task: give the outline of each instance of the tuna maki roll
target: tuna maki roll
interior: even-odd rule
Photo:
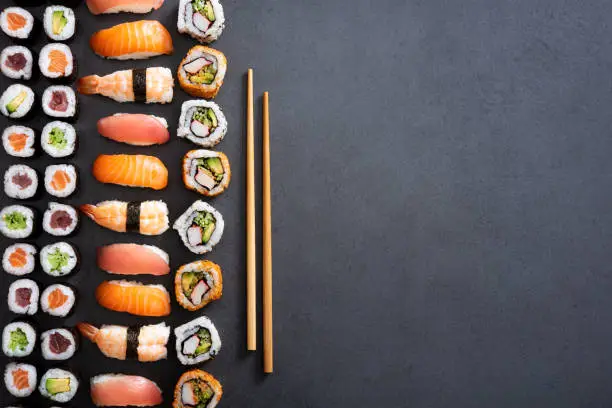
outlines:
[[[4,116],[12,118],[22,118],[27,115],[30,111],[34,102],[34,93],[31,88],[21,84],[13,84],[6,89],[0,98],[0,110]]]
[[[7,299],[9,310],[17,314],[34,315],[38,311],[39,291],[39,287],[33,280],[27,279],[19,279],[12,283],[9,287],[8,299]]]
[[[11,37],[22,40],[28,39],[34,26],[34,18],[30,12],[20,7],[9,7],[0,12],[0,27],[4,33]]]
[[[36,344],[36,332],[30,324],[23,322],[16,322],[8,324],[4,329],[2,337],[2,346],[4,354],[8,357],[17,357],[17,358],[29,356],[32,352]]]
[[[35,135],[33,129],[23,126],[18,126],[14,125],[6,128],[2,135],[2,141],[5,151],[11,156],[24,158],[31,157],[35,154],[35,150],[34,146],[35,142]]]
[[[28,48],[21,46],[8,46],[0,54],[0,69],[5,76],[12,79],[19,80],[19,79],[28,80],[32,77],[33,56],[31,52]]]
[[[36,171],[27,165],[19,164],[10,166],[6,171],[4,177],[4,188],[6,196],[16,199],[27,199],[31,198],[36,194],[38,186],[38,177]]]
[[[61,6],[50,6],[45,9],[44,18],[44,28],[45,32],[50,39],[56,41],[64,41],[69,39],[74,35],[76,22],[75,14],[72,9]]]
[[[63,164],[61,165],[52,165],[47,167],[45,171],[45,187],[47,192],[53,196],[62,198],[70,196],[76,189],[77,183],[77,173],[75,167],[72,165]]]
[[[66,118],[72,118],[76,116],[77,108],[77,99],[74,90],[68,86],[57,85],[55,86],[50,86],[44,91],[42,99],[43,110],[49,117]]]
[[[177,135],[187,139],[200,146],[209,148],[218,144],[224,137],[227,131],[227,122],[225,116],[217,104],[213,102],[202,100],[191,100],[183,103],[177,131]]]
[[[53,329],[43,332],[41,336],[41,346],[43,358],[46,360],[52,360],[56,361],[61,360],[68,360],[75,354],[77,345],[75,337],[72,331],[60,328],[58,329]]]
[[[43,216],[43,229],[48,233],[55,236],[67,236],[74,232],[74,231],[78,225],[78,214],[75,208],[69,205],[52,202],[50,202],[48,207]]]
[[[180,237],[187,248],[194,253],[201,254],[211,251],[215,245],[219,242],[222,236],[224,228],[224,220],[220,213],[207,203],[201,200],[196,202],[185,211],[174,223],[173,228],[178,231]]]
[[[41,295],[40,301],[43,312],[56,317],[65,317],[70,313],[76,301],[76,297],[74,291],[68,286],[60,284],[54,284],[46,288]]]
[[[78,389],[79,383],[76,377],[71,372],[60,369],[50,369],[41,377],[39,388],[39,392],[45,397],[56,402],[65,403],[72,400]]]
[[[0,212],[0,230],[5,237],[16,239],[28,238],[32,233],[34,225],[34,214],[33,210],[27,207],[19,205],[12,205],[3,208]]]
[[[180,0],[179,4],[178,25],[178,32],[188,34],[195,39],[203,43],[209,43],[218,39],[224,29],[225,21],[223,8],[221,4],[218,0]]]
[[[194,150],[187,153],[183,160],[183,180],[186,187],[203,195],[211,197],[221,194],[228,187],[231,177],[230,163],[224,153],[207,150]]]
[[[66,242],[59,242],[57,243],[48,245],[43,248],[40,253],[40,263],[45,273],[55,277],[64,276],[70,274],[76,267],[78,263],[78,255],[76,249],[70,244]]]
[[[41,72],[46,78],[54,79],[70,77],[74,71],[74,58],[71,50],[67,45],[59,43],[53,43],[45,45],[41,50],[38,63]]]
[[[202,408],[215,408],[218,404],[222,396],[223,392],[221,384],[210,374],[202,370],[194,369],[183,374],[178,381],[175,388],[174,395],[173,408],[191,408],[195,407]]]
[[[180,84],[184,91],[193,96],[210,99],[215,97],[222,86],[227,68],[227,61],[225,55],[221,52],[212,48],[198,45],[190,49],[186,56],[179,66],[177,75]]]
[[[27,364],[10,363],[6,366],[4,378],[6,387],[10,394],[19,398],[30,396],[36,387],[37,383],[37,370],[33,365]]]
[[[43,128],[41,136],[41,144],[44,151],[50,156],[54,158],[61,158],[69,156],[74,153],[76,145],[77,137],[75,128],[71,124],[60,121],[54,121],[49,123]]]
[[[188,310],[193,311],[199,310],[209,303],[222,297],[223,284],[221,268],[216,264],[210,261],[198,260],[180,267],[175,276],[175,291],[177,302],[183,307]]]
[[[16,276],[22,276],[32,273],[35,267],[35,258],[37,251],[33,245],[22,243],[14,244],[6,248],[3,254],[2,263],[3,269],[9,274]]]

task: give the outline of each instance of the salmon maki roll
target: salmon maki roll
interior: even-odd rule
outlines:
[[[87,6],[90,12],[95,15],[104,14],[111,14],[125,12],[143,14],[159,9],[163,4],[164,0],[86,0]]]
[[[140,407],[161,405],[163,401],[161,389],[152,381],[144,377],[118,374],[106,374],[96,376],[91,379],[91,397],[94,404],[100,407],[113,407],[136,406]]]
[[[160,235],[168,229],[168,209],[166,204],[162,201],[127,202],[115,201],[105,201],[95,205],[89,204],[85,204],[80,207],[81,211],[99,225],[114,231],[121,232],[138,232],[144,235]]]
[[[177,75],[180,85],[184,91],[193,96],[209,99],[214,98],[219,91],[223,83],[227,68],[227,61],[225,55],[221,52],[212,48],[198,45],[190,49],[186,56],[179,66]]]
[[[35,366],[28,364],[23,364],[11,363],[6,366],[4,377],[5,385],[9,393],[14,396],[20,398],[27,397],[31,395],[35,389],[37,384],[37,371]]]
[[[15,276],[23,276],[32,273],[36,264],[36,256],[37,252],[36,248],[32,245],[24,243],[17,243],[6,248],[3,254],[2,265],[5,272]]]
[[[74,71],[74,58],[71,50],[67,45],[59,43],[52,43],[46,45],[41,49],[39,59],[39,67],[42,74],[46,77],[51,79],[66,78],[71,76]]]
[[[73,194],[77,186],[77,173],[76,168],[72,165],[62,164],[64,165],[52,165],[47,167],[45,171],[45,187],[48,193],[56,197],[64,198]]]
[[[170,297],[164,286],[160,285],[145,285],[137,282],[119,281],[109,281],[101,283],[96,290],[95,295],[99,304],[107,309],[119,312],[125,312],[133,315],[155,317],[166,316],[170,314]]]
[[[114,115],[102,118],[97,123],[97,131],[103,136],[114,141],[137,146],[148,146],[167,143],[170,138],[170,134],[168,130],[168,123],[164,118],[151,115],[141,114],[135,114],[119,113]]]
[[[198,369],[194,369],[184,373],[179,379],[175,388],[174,395],[173,408],[189,408],[196,407],[213,408],[217,406],[223,394],[223,390],[221,384],[210,374],[204,371]]]
[[[166,252],[157,247],[149,245],[142,245],[129,243],[123,244],[114,244],[98,248],[97,253],[97,263],[99,268],[109,273],[123,275],[138,275],[147,274],[157,276],[162,276],[170,273],[169,256]]]
[[[4,33],[13,38],[24,40],[29,38],[34,25],[34,18],[30,12],[20,7],[9,7],[0,12],[0,27]]]
[[[171,36],[167,29],[159,22],[154,20],[143,20],[139,21],[124,23],[97,32],[90,38],[90,45],[95,54],[105,58],[123,60],[130,59],[144,59],[165,54],[172,54],[173,50],[173,45]]]
[[[168,179],[168,171],[164,164],[157,158],[152,156],[138,155],[101,155],[94,161],[93,168],[93,174],[96,179],[103,183],[117,184],[123,186],[149,188],[156,190],[164,189],[167,185]]]
[[[61,284],[54,284],[46,288],[42,293],[40,298],[42,311],[52,316],[59,317],[66,317],[72,310],[76,301],[76,296],[72,288]]]
[[[2,135],[2,141],[5,151],[10,155],[14,157],[28,158],[33,156],[35,153],[35,134],[33,129],[28,127],[13,125],[5,129]]]

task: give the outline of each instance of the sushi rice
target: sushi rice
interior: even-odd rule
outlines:
[[[28,364],[10,363],[6,366],[4,378],[5,385],[10,394],[16,397],[21,398],[30,396],[36,388],[37,382],[37,371],[35,366]],[[25,376],[27,380],[23,384],[22,376]],[[16,384],[16,379],[20,379],[19,384]]]
[[[33,129],[24,126],[13,125],[4,129],[2,136],[2,143],[5,150],[9,155],[16,157],[25,158],[32,157],[35,153],[35,134]]]
[[[220,108],[215,102],[203,100],[190,100],[182,103],[181,112],[177,134],[178,137],[186,138],[192,142],[201,146],[209,148],[214,146],[221,142],[227,132],[227,121],[225,116]]]
[[[19,39],[27,39],[30,35],[34,26],[34,18],[30,12],[20,7],[8,7],[0,13],[0,27],[4,33],[11,37]],[[25,20],[22,27],[15,29],[10,29],[9,18],[10,15],[16,15]]]
[[[77,345],[76,344],[76,340],[74,334],[68,329],[59,328],[57,329],[53,329],[43,332],[41,336],[41,346],[43,358],[46,360],[59,361],[70,359],[75,354]]]
[[[74,231],[78,225],[79,218],[78,213],[74,207],[65,204],[50,202],[43,216],[43,229],[48,233],[55,236],[67,236],[74,232]]]
[[[12,118],[22,118],[27,115],[30,111],[34,102],[34,93],[30,87],[20,84],[12,84],[5,90],[0,98],[0,110],[4,116]]]
[[[54,5],[46,7],[44,15],[44,28],[45,32],[49,38],[55,41],[64,41],[69,39],[74,35],[76,22],[74,11],[68,7]]]
[[[44,151],[50,156],[54,158],[61,158],[69,156],[73,154],[75,150],[77,139],[76,130],[71,124],[60,121],[54,121],[45,125],[41,134],[41,144]]]
[[[215,358],[218,354],[221,348],[221,340],[218,331],[210,319],[204,315],[174,329],[176,340],[176,347],[177,357],[183,365],[194,365]]]
[[[36,331],[30,324],[23,322],[13,322],[4,327],[2,338],[2,345],[3,353],[8,357],[19,358],[29,356],[32,352],[36,344]]]
[[[218,0],[180,0],[179,5],[179,11],[177,25],[178,31],[189,35],[195,39],[203,43],[209,43],[218,39],[224,28],[225,24],[225,20],[223,8],[221,4]]]
[[[3,254],[2,263],[4,271],[11,275],[18,276],[23,276],[32,273],[35,267],[35,257],[37,253],[36,248],[32,245],[24,243],[17,243],[6,248]]]
[[[19,205],[12,205],[3,208],[0,212],[0,231],[5,236],[9,238],[18,239],[26,238],[31,235],[34,227],[34,214],[33,210],[27,207]]]
[[[54,284],[46,288],[41,295],[40,301],[43,312],[56,317],[65,317],[70,313],[76,301],[76,296],[73,290],[68,286],[60,284]],[[50,300],[56,300],[59,298],[58,304],[51,304]]]
[[[45,173],[45,187],[47,192],[53,196],[62,198],[70,196],[76,189],[78,176],[75,168],[73,165],[63,164],[58,165],[51,165],[46,168]],[[62,178],[68,177],[64,186],[56,186],[55,177],[58,172],[64,176],[58,176]]]
[[[39,392],[45,397],[56,402],[65,403],[71,400],[75,395],[79,386],[79,382],[75,376],[75,375],[68,371],[61,369],[54,368],[49,370],[41,377],[39,388]]]
[[[40,294],[38,285],[33,280],[27,279],[19,279],[12,283],[9,287],[7,302],[9,310],[14,313],[18,314],[33,315],[37,313],[38,309],[39,296]]]
[[[62,85],[54,85],[45,89],[42,98],[43,111],[50,117],[65,118],[72,118],[76,115],[77,109],[77,99],[74,91],[71,87]]]
[[[4,175],[4,190],[6,195],[11,198],[18,199],[27,199],[31,198],[36,194],[38,187],[38,175],[34,169],[26,165],[20,164],[10,166],[6,171]]]
[[[199,254],[210,252],[216,244],[220,241],[223,234],[224,226],[224,221],[222,216],[216,209],[206,202],[200,200],[193,203],[174,223],[173,228],[177,230],[185,246],[194,253]]]
[[[59,242],[43,247],[40,253],[40,263],[45,273],[51,276],[57,277],[67,275],[74,271],[78,263],[78,255],[76,249],[70,244],[66,242]]]
[[[23,46],[9,46],[4,48],[0,54],[0,69],[5,76],[12,79],[19,80],[19,79],[28,80],[32,78],[33,57],[32,52],[27,48]]]

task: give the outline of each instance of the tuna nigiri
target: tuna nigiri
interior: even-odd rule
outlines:
[[[99,328],[87,323],[78,323],[77,327],[81,334],[97,345],[101,352],[107,357],[122,360],[129,358],[136,358],[142,362],[152,362],[167,358],[167,344],[170,334],[170,328],[164,323],[139,327],[132,327],[109,325],[105,325]]]
[[[97,255],[97,262],[100,269],[113,274],[128,275],[134,275],[149,274],[158,276],[168,274],[170,271],[168,254],[162,250],[154,246],[134,244],[114,244],[98,248]]]
[[[79,209],[99,225],[117,232],[138,232],[144,235],[160,235],[168,229],[168,209],[166,204],[162,201],[126,202],[113,200],[101,202],[96,205],[88,204],[82,205]]]
[[[138,155],[101,155],[94,161],[93,168],[93,174],[96,179],[103,183],[117,184],[124,186],[151,188],[157,190],[163,189],[167,186],[168,178],[168,171],[163,162],[154,156]]]
[[[87,0],[87,5],[91,13],[95,15],[102,14],[107,14],[123,12],[139,13],[140,14],[148,13],[153,10],[156,10],[162,6],[164,0]]]
[[[125,60],[126,59],[144,59],[164,54],[172,54],[173,50],[173,45],[171,36],[167,29],[159,22],[154,20],[142,20],[140,21],[124,23],[97,32],[90,38],[90,45],[93,51],[98,55],[105,58]]]
[[[155,382],[143,377],[119,374],[106,374],[93,377],[90,384],[91,388],[91,397],[94,404],[100,407],[108,406],[113,407],[136,406],[153,406],[160,405],[163,401],[162,392]]]
[[[170,299],[169,294],[163,285],[145,285],[137,282],[119,281],[110,281],[101,283],[96,290],[95,295],[97,300],[100,305],[110,310],[121,312],[126,312],[134,315],[156,317],[170,315]]]
[[[106,76],[90,75],[79,79],[77,87],[79,92],[86,95],[99,94],[121,102],[170,103],[173,98],[173,93],[174,81],[171,71],[167,68],[155,67],[144,69],[138,69],[117,71]]]
[[[163,118],[144,114],[128,114],[121,113],[102,118],[97,123],[97,130],[103,136],[112,140],[138,146],[147,146],[167,143],[170,137],[167,121]]]

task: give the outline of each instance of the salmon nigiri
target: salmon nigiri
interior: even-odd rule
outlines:
[[[95,15],[102,14],[109,14],[123,12],[139,13],[140,14],[148,13],[161,7],[164,1],[165,0],[87,0],[87,5],[91,13]]]
[[[125,244],[114,244],[98,248],[97,253],[97,263],[99,268],[112,274],[129,275],[134,275],[149,274],[159,276],[168,274],[170,272],[169,261],[169,255],[164,251],[154,246],[134,244],[127,243]]]
[[[148,146],[158,144],[163,144],[169,141],[170,135],[167,122],[164,118],[151,115],[141,114],[131,114],[119,113],[114,115],[102,118],[97,123],[97,129],[100,134],[105,137],[112,140],[138,146]]]
[[[142,20],[140,21],[123,23],[97,32],[90,38],[90,45],[93,51],[98,55],[105,58],[125,60],[126,59],[144,59],[164,54],[172,54],[173,50],[173,45],[171,36],[167,29],[159,22],[154,20]]]
[[[161,190],[167,186],[168,178],[168,171],[163,162],[154,156],[138,155],[101,155],[94,161],[93,168],[93,174],[96,179],[103,183],[116,184],[124,186],[135,187],[151,188],[155,190]]]
[[[95,205],[89,204],[84,204],[79,209],[99,225],[117,232],[138,232],[144,235],[160,235],[168,229],[168,209],[166,204],[162,201],[126,202],[113,200],[101,202]]]
[[[97,406],[123,406],[136,406],[140,407],[160,405],[163,401],[161,389],[152,381],[144,377],[118,374],[106,374],[96,376],[91,379],[91,396],[93,403]]]
[[[101,283],[96,290],[95,295],[97,300],[100,305],[110,310],[121,312],[126,312],[134,315],[155,317],[166,316],[170,314],[170,296],[164,286],[158,285],[145,285],[137,282],[119,281],[110,281]]]

